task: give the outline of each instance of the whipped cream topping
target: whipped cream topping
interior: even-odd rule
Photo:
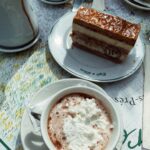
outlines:
[[[70,105],[68,108],[68,112],[72,114],[74,114],[72,118],[72,115],[69,115],[65,118],[64,119],[63,131],[66,137],[66,138],[68,145],[68,149],[71,150],[96,150],[101,148],[96,145],[102,145],[102,148],[107,143],[111,133],[110,130],[111,128],[112,130],[113,126],[110,121],[107,113],[103,107],[98,107],[94,98],[83,98],[83,100],[81,100],[79,104],[75,105]],[[105,134],[107,136],[102,136]]]

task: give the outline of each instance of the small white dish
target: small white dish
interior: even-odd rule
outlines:
[[[56,5],[63,4],[69,1],[70,0],[40,0],[43,2],[47,4]]]
[[[150,7],[145,7],[137,4],[129,0],[124,0],[125,2],[134,7],[138,9],[149,11],[150,11]]]
[[[56,150],[56,149],[50,138],[48,134],[48,127],[49,113],[52,108],[59,100],[67,95],[75,93],[79,93],[88,95],[95,98],[100,101],[105,108],[106,108],[109,113],[114,127],[112,133],[112,134],[107,145],[106,150],[111,150],[115,148],[117,144],[121,134],[121,123],[120,119],[119,112],[115,106],[112,100],[107,94],[102,94],[104,93],[100,91],[93,88],[85,87],[86,86],[82,86],[78,87],[69,87],[57,92],[53,97],[49,97],[47,100],[49,101],[48,105],[45,106],[45,108],[43,108],[43,111],[41,117],[40,124],[41,128],[41,132],[43,139],[50,150]]]
[[[105,91],[101,88],[95,84],[91,83],[91,82],[79,79],[63,79],[51,84],[49,84],[41,89],[41,90],[37,92],[35,96],[30,100],[30,104],[33,106],[42,101],[42,100],[46,100],[48,97],[52,96],[57,92],[64,88],[75,86],[85,86],[89,87],[94,88],[104,93],[105,95]],[[40,133],[35,133],[34,129],[31,123],[30,119],[28,115],[27,111],[26,109],[23,115],[21,125],[21,134],[20,132],[21,136],[22,145],[24,149],[25,150],[48,150],[48,149],[44,143]]]
[[[70,36],[73,18],[74,17],[76,13],[70,11],[60,18],[53,27],[49,36],[48,41],[50,51],[53,57],[60,66],[67,71],[77,77],[91,81],[98,82],[112,82],[116,81],[121,80],[128,77],[134,73],[141,65],[143,61],[144,55],[144,47],[139,37],[138,39],[135,46],[130,53],[127,58],[124,62],[120,64],[116,64],[107,60],[79,49],[74,47],[70,47],[72,46],[72,41]]]

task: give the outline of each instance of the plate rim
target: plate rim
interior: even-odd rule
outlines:
[[[52,1],[42,0],[40,1],[46,4],[56,5],[63,4],[69,1],[70,0],[64,0],[54,1],[56,2]]]
[[[52,38],[53,40],[52,35],[53,30],[59,21],[60,21],[67,15],[72,13],[73,16],[76,12],[75,12],[70,11],[66,13],[55,22],[52,27],[49,34],[48,39],[48,44],[49,50],[54,59],[60,67],[61,67],[65,70],[72,75],[81,79],[82,79],[98,83],[109,83],[119,81],[124,79],[130,76],[137,71],[140,67],[144,59],[145,51],[144,46],[142,43],[143,50],[144,48],[143,54],[143,58],[141,59],[136,67],[137,68],[132,69],[128,74],[115,78],[111,79],[106,79],[108,80],[104,79],[105,80],[99,79],[95,79],[89,78],[84,76],[79,73],[74,72],[67,67],[63,64],[60,63],[62,62],[57,61],[57,60],[54,55],[51,51],[51,46],[50,41]],[[138,37],[141,42],[141,40],[140,35],[139,37]]]
[[[0,48],[0,52],[9,53],[14,53],[28,50],[28,49],[38,42],[39,38],[40,38],[40,34],[38,30],[38,33],[33,41],[27,45],[24,46],[20,48],[12,49],[4,49]]]
[[[150,11],[150,8],[144,7],[143,5],[143,7],[135,4],[131,2],[128,0],[124,0],[126,3],[136,8],[141,10]]]

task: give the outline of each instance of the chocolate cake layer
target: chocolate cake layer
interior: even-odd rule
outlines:
[[[117,63],[121,63],[123,61],[119,59],[121,58],[114,58],[107,55],[103,55],[102,53],[91,49],[85,46],[81,45],[78,43],[73,43],[73,45],[79,48],[92,54],[94,54],[101,57],[105,58],[113,62]],[[128,56],[123,55],[126,57]]]
[[[73,24],[78,24],[85,27],[102,34],[106,35],[110,37],[127,43],[131,45],[134,45],[136,41],[141,28],[139,24],[135,24],[127,21],[119,17],[110,15],[109,14],[105,14],[101,12],[99,12],[91,8],[85,8],[81,7],[78,11],[76,15],[73,20]]]
[[[97,55],[97,56],[101,56],[110,60],[114,62],[121,62],[128,56],[128,52],[127,52],[122,48],[123,49],[113,46],[114,45],[109,45],[104,42],[96,40],[96,39],[88,37],[79,33],[80,34],[73,34],[72,36],[73,42],[74,40],[73,45],[74,45],[79,48],[81,48],[81,49],[86,51]]]

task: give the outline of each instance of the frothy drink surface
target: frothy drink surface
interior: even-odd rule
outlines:
[[[48,130],[49,136],[51,140],[55,146],[57,150],[104,150],[110,138],[113,128],[112,122],[109,114],[102,104],[101,105],[100,101],[90,96],[77,93],[73,94],[71,94],[64,97],[57,103],[54,105],[49,114],[48,126]]]

